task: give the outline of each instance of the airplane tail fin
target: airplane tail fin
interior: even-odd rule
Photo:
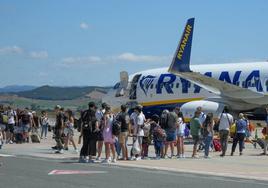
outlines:
[[[190,67],[190,60],[191,50],[192,40],[194,25],[194,18],[189,18],[191,19],[188,19],[183,33],[179,44],[177,48],[171,64],[169,68],[169,72],[173,73],[174,72],[191,72]]]

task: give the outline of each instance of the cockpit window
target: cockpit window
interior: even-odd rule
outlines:
[[[118,84],[117,82],[113,88],[114,90],[115,88],[115,90],[119,88],[120,84],[118,81]]]

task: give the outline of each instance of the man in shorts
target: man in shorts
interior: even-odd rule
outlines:
[[[127,145],[128,135],[130,131],[129,122],[129,116],[127,112],[127,106],[125,105],[121,105],[121,111],[118,115],[117,117],[119,122],[121,123],[121,128],[119,136],[119,142],[122,150],[122,154],[123,160],[127,160],[128,158],[128,154]]]
[[[193,142],[193,149],[192,158],[198,158],[197,151],[197,147],[199,143],[200,139],[200,134],[201,124],[199,120],[200,112],[201,111],[196,111],[193,118],[190,121],[190,129],[194,144]]]
[[[174,144],[176,141],[176,129],[178,125],[178,114],[180,110],[179,107],[177,107],[173,109],[173,111],[168,113],[167,116],[167,124],[165,128],[165,130],[167,137],[166,136],[165,151],[164,158],[168,158],[167,156],[167,152],[170,145],[171,150],[171,154],[170,158],[174,158]]]

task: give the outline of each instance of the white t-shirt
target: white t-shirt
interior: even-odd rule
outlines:
[[[137,129],[139,130],[136,129],[142,125],[144,125],[145,119],[145,117],[143,113],[139,113],[141,114],[137,115],[135,123],[135,133],[137,133],[137,136],[144,136],[144,130],[141,128]]]
[[[101,109],[103,110],[98,110],[95,114],[96,118],[98,121],[99,122],[100,122],[105,112],[105,109]]]
[[[15,121],[16,111],[12,110],[8,111],[7,112],[8,120],[8,124],[15,124]]]
[[[201,126],[203,124],[206,118],[206,114],[203,112],[201,112],[199,118],[198,118],[200,122]]]
[[[179,126],[177,130],[177,134],[184,134],[185,127],[185,123],[183,121],[181,117],[180,118],[179,116],[178,121]]]
[[[222,113],[222,115],[218,118],[220,119],[219,122],[220,120],[219,126],[219,130],[230,130],[230,126],[233,122],[233,116],[231,114],[227,113]]]
[[[130,120],[135,124],[131,126],[134,126],[131,128],[135,128],[136,122],[137,114],[138,113],[134,112],[130,115]]]

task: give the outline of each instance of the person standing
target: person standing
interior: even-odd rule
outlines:
[[[101,130],[96,133],[97,137],[97,150],[98,154],[96,160],[100,160],[102,151],[104,138],[103,137],[104,120],[103,118],[104,116],[105,110],[107,106],[106,102],[101,104],[101,109],[98,109],[96,113],[96,117],[99,125],[99,130]]]
[[[61,112],[61,108],[58,104],[55,108],[56,116],[55,131],[55,135],[56,147],[53,148],[56,149],[55,153],[57,153],[62,154],[63,152],[63,145],[62,138],[61,138],[63,133],[64,123],[64,115],[62,111]]]
[[[204,144],[205,142],[204,151],[204,158],[210,158],[209,153],[210,148],[213,138],[214,132],[213,128],[215,123],[213,119],[213,113],[208,113],[205,120],[203,124],[204,134],[203,132],[204,136]]]
[[[268,140],[268,107],[266,107],[266,134],[264,134],[264,149],[263,153],[260,154],[262,155],[267,155]]]
[[[46,140],[47,138],[48,125],[48,123],[49,125],[48,120],[47,112],[46,111],[42,111],[41,114],[40,120],[41,130],[41,139],[42,139],[44,134],[45,138]]]
[[[117,119],[121,124],[121,128],[119,136],[119,141],[122,152],[123,161],[128,159],[128,153],[127,144],[128,136],[130,132],[130,120],[129,116],[127,112],[127,106],[125,105],[121,105],[121,112],[118,114]]]
[[[73,112],[69,109],[67,109],[65,113],[66,119],[64,131],[65,139],[64,148],[68,150],[69,141],[71,142],[73,146],[76,153],[78,153],[77,147],[76,145],[73,136],[74,138],[74,117]]]
[[[184,151],[184,137],[185,123],[183,115],[181,111],[178,114],[178,123],[176,133],[177,131],[177,158],[185,158]]]
[[[193,118],[190,121],[190,130],[193,140],[194,143],[193,148],[192,158],[198,158],[197,151],[197,147],[199,143],[200,139],[200,133],[201,125],[199,120],[200,112],[201,111],[196,111]]]
[[[230,128],[233,123],[233,117],[230,113],[229,115],[229,109],[226,107],[225,107],[222,114],[220,115],[219,122],[219,129],[220,141],[222,149],[222,154],[219,156],[223,157],[225,156],[228,144],[228,140]]]
[[[97,139],[96,132],[100,131],[99,130],[99,125],[96,116],[96,106],[94,102],[89,102],[88,106],[88,110],[84,111],[81,118],[82,120],[82,125],[81,134],[79,139],[83,138],[83,144],[81,149],[80,154],[79,162],[81,163],[90,162],[88,163],[92,163],[94,162],[92,159],[93,156],[96,156],[96,145]]]
[[[144,115],[142,111],[142,107],[141,105],[137,105],[135,109],[136,114],[137,114],[135,122],[135,126],[134,133],[135,139],[137,139],[139,144],[139,147],[142,148],[142,142],[144,134],[144,129],[143,131],[144,124],[146,120]],[[141,153],[136,156],[136,160],[140,160],[141,158]]]
[[[167,126],[165,127],[166,135],[165,152],[164,158],[168,158],[167,154],[169,146],[170,146],[171,151],[171,155],[170,158],[173,158],[174,156],[174,142],[176,142],[176,129],[178,126],[178,114],[180,110],[179,108],[174,108],[174,110],[173,111],[168,113],[167,116]]]
[[[239,114],[239,118],[236,122],[236,130],[233,140],[233,142],[231,154],[232,157],[234,153],[238,142],[239,142],[239,153],[240,151],[239,155],[242,155],[242,153],[244,146],[244,140],[246,135],[246,131],[248,128],[248,123],[246,119],[244,117],[243,113],[241,113]]]
[[[13,110],[9,105],[6,112],[6,114],[8,117],[8,123],[6,127],[7,138],[7,142],[11,144],[13,144],[14,136],[14,127],[17,121],[17,115],[15,110]]]
[[[104,122],[103,135],[105,147],[105,153],[106,157],[103,163],[108,163],[112,162],[114,163],[116,162],[115,149],[115,137],[112,133],[112,129],[114,117],[114,115],[112,114],[110,106],[106,106],[106,107],[104,115]],[[112,156],[113,158],[110,157],[110,153],[112,152]]]

